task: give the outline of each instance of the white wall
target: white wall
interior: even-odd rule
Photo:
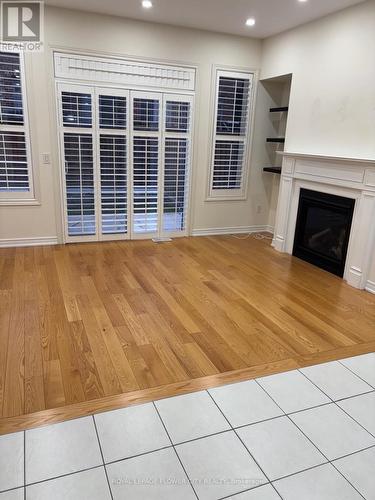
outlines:
[[[263,45],[261,78],[268,78],[289,73],[293,73],[285,151],[371,159],[375,159],[375,1],[371,0],[266,40]],[[375,282],[375,255],[370,276],[371,281]]]
[[[198,79],[196,99],[196,139],[194,145],[192,223],[192,229],[247,226],[268,223],[269,179],[263,179],[259,169],[251,169],[247,201],[205,202],[210,149],[210,137],[212,121],[211,108],[211,94],[212,68],[214,64],[252,68],[259,71],[261,56],[261,41],[247,38],[142,22],[70,10],[46,7],[45,34],[47,49],[43,55],[28,55],[29,102],[34,150],[34,163],[39,164],[39,153],[52,152],[52,166],[41,165],[39,178],[41,205],[37,207],[10,207],[1,209],[0,222],[0,239],[30,237],[53,236],[61,234],[58,182],[59,169],[57,136],[55,126],[55,106],[52,81],[52,48],[71,49],[153,59],[164,61],[189,63],[198,66]],[[259,214],[256,209],[259,204],[262,208]]]
[[[287,141],[285,147],[286,151],[364,158],[375,158],[375,1],[372,0],[268,39],[263,44],[261,79],[293,72],[293,78],[288,121]]]

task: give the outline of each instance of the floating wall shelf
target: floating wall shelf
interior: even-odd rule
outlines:
[[[283,143],[281,144],[285,143],[285,138],[267,138],[266,141],[270,143]]]
[[[267,172],[281,175],[281,167],[275,167],[271,166],[269,167],[264,167],[263,170],[265,172]]]
[[[283,112],[287,112],[289,108],[287,107],[273,107],[275,108],[270,108],[270,112],[272,113]]]

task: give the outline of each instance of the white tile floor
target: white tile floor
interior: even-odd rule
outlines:
[[[375,500],[375,353],[366,355],[289,372],[114,411],[0,437],[0,500],[217,500],[221,499],[244,500]]]

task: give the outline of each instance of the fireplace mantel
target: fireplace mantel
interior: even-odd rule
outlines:
[[[277,251],[292,254],[300,192],[303,188],[355,199],[354,214],[345,269],[344,278],[351,286],[362,289],[366,287],[371,260],[375,252],[375,160],[368,159],[348,158],[287,152],[283,152],[282,169],[274,235],[272,244]]]

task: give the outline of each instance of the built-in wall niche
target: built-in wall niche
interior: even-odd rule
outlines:
[[[273,78],[261,80],[260,84],[269,98],[267,99],[268,107],[266,111],[268,117],[267,124],[267,134],[264,139],[265,143],[266,153],[265,157],[266,161],[263,167],[263,171],[267,173],[281,174],[281,163],[282,159],[278,152],[283,151],[285,142],[289,107],[289,103],[292,75],[289,74]]]

